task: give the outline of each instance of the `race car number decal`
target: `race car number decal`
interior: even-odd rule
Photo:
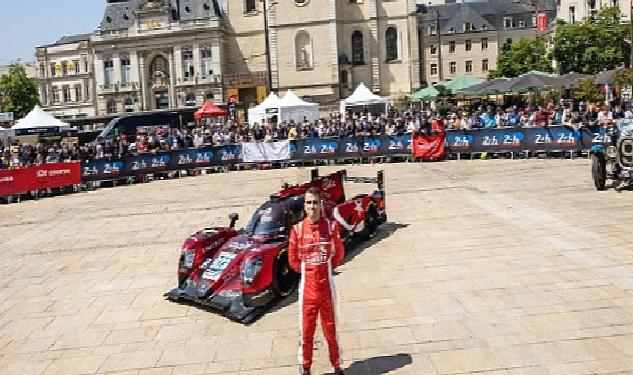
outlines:
[[[223,252],[218,255],[208,267],[202,276],[204,279],[211,280],[217,280],[220,275],[226,268],[229,264],[237,255],[233,253]]]

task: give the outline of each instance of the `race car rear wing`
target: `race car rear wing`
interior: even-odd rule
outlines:
[[[382,170],[377,171],[376,177],[356,176],[348,176],[346,170],[341,170],[339,172],[343,181],[357,183],[368,183],[377,184],[378,191],[384,191],[384,171]],[[311,181],[319,179],[319,172],[317,168],[315,168],[310,170],[311,177]]]

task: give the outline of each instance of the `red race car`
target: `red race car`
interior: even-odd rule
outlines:
[[[233,228],[238,218],[237,214],[230,215],[230,226],[225,228],[207,228],[189,237],[183,245],[178,267],[178,286],[165,295],[173,301],[183,300],[216,308],[233,320],[248,323],[260,315],[273,301],[290,295],[298,283],[299,275],[289,267],[287,250],[290,228],[304,217],[303,205],[304,193],[310,186],[321,189],[324,215],[340,222],[342,236],[346,247],[358,239],[368,239],[374,236],[379,225],[386,221],[384,175],[382,171],[377,172],[377,177],[348,177],[344,170],[320,178],[315,168],[310,182],[292,186],[286,186],[257,209],[245,229],[239,231]],[[376,183],[378,189],[371,194],[360,194],[347,201],[344,190],[344,181]]]

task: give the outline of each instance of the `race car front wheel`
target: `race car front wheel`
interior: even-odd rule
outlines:
[[[272,289],[277,297],[284,298],[291,294],[296,286],[299,279],[299,275],[291,269],[288,263],[288,249],[286,248],[280,250],[275,259],[273,271],[273,278]]]

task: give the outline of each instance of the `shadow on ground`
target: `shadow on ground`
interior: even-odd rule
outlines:
[[[346,375],[377,375],[386,374],[409,365],[413,362],[411,355],[409,354],[400,353],[395,355],[375,357],[363,360],[353,362],[350,366],[344,369]],[[325,375],[333,375],[331,372]]]

